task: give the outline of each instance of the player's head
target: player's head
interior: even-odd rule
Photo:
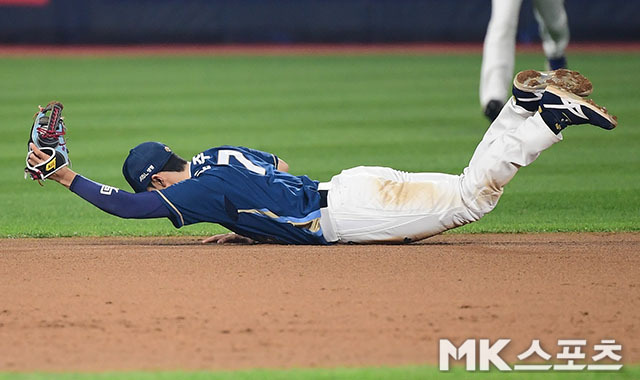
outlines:
[[[130,150],[128,157],[125,160],[122,170],[124,177],[136,193],[157,189],[162,189],[187,178],[188,178],[187,161],[186,161],[171,151],[170,147],[158,142],[145,142]]]

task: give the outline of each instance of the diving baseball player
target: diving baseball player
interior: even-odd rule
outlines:
[[[519,16],[522,0],[492,0],[491,17],[488,25],[484,43],[479,92],[480,96],[480,102],[486,116],[493,122],[505,103],[514,69],[516,36]],[[533,0],[534,14],[539,26],[539,32],[542,42],[544,52],[551,70],[566,68],[565,50],[569,41],[569,32],[568,21],[563,0]]]
[[[55,161],[62,155],[45,153],[57,148],[39,148],[38,135],[31,138],[26,170],[35,178],[50,177],[105,212],[124,218],[169,218],[176,228],[199,222],[217,223],[234,232],[209,238],[204,242],[269,242],[295,244],[414,242],[478,220],[496,206],[505,186],[521,167],[531,164],[543,150],[562,140],[561,131],[569,125],[592,124],[608,130],[618,125],[616,118],[594,103],[579,96],[591,94],[591,83],[579,73],[566,70],[543,72],[528,70],[518,74],[514,80],[513,96],[487,131],[462,174],[410,173],[382,167],[357,167],[343,171],[325,183],[287,173],[288,165],[276,155],[242,147],[223,146],[205,150],[186,162],[161,143],[145,142],[132,149],[123,165],[123,175],[136,193],[131,193],[94,182],[72,171],[65,162]],[[65,130],[55,126],[41,127],[42,112],[36,116],[33,128],[52,132]]]

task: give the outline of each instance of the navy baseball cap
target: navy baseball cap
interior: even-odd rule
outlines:
[[[151,177],[162,169],[172,155],[171,149],[167,146],[158,142],[143,142],[131,150],[123,165],[122,171],[125,178],[137,194],[146,191],[151,181]]]

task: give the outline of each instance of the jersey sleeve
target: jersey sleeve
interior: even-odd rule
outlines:
[[[69,188],[73,192],[93,205],[110,214],[124,218],[133,218],[140,219],[170,217],[170,211],[162,201],[158,195],[153,192],[131,193],[121,190],[117,188],[95,182],[79,175],[76,175]]]

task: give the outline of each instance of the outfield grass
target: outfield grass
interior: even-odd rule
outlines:
[[[220,227],[202,224],[175,230],[168,220],[141,221],[123,220],[106,214],[49,180],[43,189],[36,183],[22,179],[28,133],[35,106],[56,98],[64,103],[73,169],[96,181],[128,189],[120,168],[129,148],[145,140],[160,140],[187,158],[211,146],[226,144],[244,145],[276,153],[288,161],[294,174],[306,174],[315,179],[327,180],[342,169],[360,165],[381,165],[409,171],[461,172],[487,126],[478,104],[479,54],[446,56],[258,57],[0,58],[0,110],[5,138],[0,141],[0,209],[0,237],[98,235],[160,235],[179,234],[204,235],[221,231]],[[565,133],[565,141],[544,153],[533,165],[522,170],[509,185],[497,209],[481,221],[457,230],[461,232],[631,231],[640,230],[640,70],[640,53],[596,55],[572,54],[570,64],[591,78],[595,85],[594,99],[619,116],[619,129],[609,132],[590,127],[573,127]],[[516,69],[541,68],[543,62],[540,54],[520,54]]]
[[[234,379],[303,380],[351,379],[367,380],[388,379],[420,380],[439,379],[451,380],[466,379],[478,379],[482,380],[495,379],[542,380],[594,380],[617,379],[640,379],[640,367],[634,366],[625,366],[622,370],[613,372],[531,372],[498,372],[494,370],[487,372],[466,372],[463,367],[454,367],[450,372],[441,372],[436,367],[426,366],[415,367],[379,368],[321,369],[260,370],[227,371],[219,372],[123,372],[86,374],[82,373],[62,373],[58,374],[48,373],[38,373],[20,374],[0,373],[0,380],[127,380],[131,379],[142,380],[196,380],[215,379],[219,380]]]

